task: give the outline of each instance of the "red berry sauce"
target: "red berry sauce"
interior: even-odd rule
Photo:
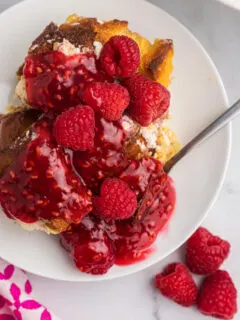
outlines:
[[[162,170],[162,163],[157,160],[153,158],[143,158],[140,160],[132,160],[134,159],[129,160],[128,165],[121,173],[119,177],[124,181],[129,184],[130,187],[134,190],[135,190],[140,200],[144,193],[151,177],[151,176],[156,174],[160,171]]]
[[[24,76],[26,80],[26,87],[29,104],[44,111],[54,110],[56,112],[61,112],[67,108],[78,105],[81,101],[80,95],[83,87],[86,83],[93,81],[108,81],[112,80],[99,69],[99,64],[94,54],[78,54],[69,56],[57,51],[51,51],[43,54],[30,56],[26,58],[24,70]]]
[[[102,181],[107,177],[118,176],[128,164],[128,160],[125,156],[123,150],[123,145],[125,138],[125,134],[119,121],[112,122],[108,121],[103,118],[96,115],[95,120],[95,136],[94,147],[92,150],[84,152],[74,152],[73,157],[73,162],[77,172],[84,180],[87,186],[97,193]]]
[[[138,211],[137,213],[137,217],[129,220],[116,221],[116,228],[111,235],[115,245],[116,263],[119,264],[129,264],[144,259],[149,253],[149,248],[153,243],[161,230],[170,218],[175,206],[176,196],[173,184],[172,179],[165,174],[163,174],[160,179],[161,180],[158,189],[159,195],[156,201],[144,207],[144,214],[142,217],[138,217]],[[145,194],[149,198],[154,194],[155,190],[147,188]],[[139,208],[141,208],[141,202]],[[138,218],[141,218],[139,222]]]
[[[94,274],[103,274],[115,263],[121,265],[133,263],[143,259],[152,251],[151,246],[159,233],[169,219],[174,209],[176,197],[172,179],[162,171],[162,164],[154,158],[143,158],[139,160],[128,159],[124,151],[124,143],[127,138],[120,121],[110,122],[95,113],[95,131],[94,146],[91,150],[83,151],[69,152],[57,145],[50,132],[51,120],[41,120],[34,128],[36,138],[27,145],[26,149],[22,152],[14,165],[8,170],[0,181],[0,201],[6,214],[13,217],[29,223],[39,220],[49,220],[60,217],[71,223],[70,229],[60,235],[61,241],[65,248],[69,250],[78,269],[82,271]],[[52,51],[43,54],[27,57],[24,69],[24,73],[29,104],[46,112],[53,111],[53,116],[71,107],[81,104],[82,90],[86,84],[93,81],[107,82],[113,82],[101,69],[99,62],[93,54],[79,54],[71,56],[67,56],[60,52]],[[91,191],[94,196],[99,196],[99,192],[102,181],[108,177],[122,178],[137,195],[138,206],[134,217],[124,220],[107,221],[99,219],[93,212],[89,216],[85,216],[92,211]]]
[[[150,246],[152,245],[160,231],[167,222],[173,212],[175,204],[175,190],[173,184],[172,179],[162,172],[162,165],[158,160],[151,158],[143,158],[140,160],[127,159],[123,150],[123,143],[125,138],[122,127],[119,122],[109,122],[101,118],[97,118],[96,124],[97,128],[95,143],[95,148],[90,152],[75,152],[73,156],[73,160],[76,170],[83,178],[88,186],[97,194],[102,181],[107,177],[112,176],[117,177],[128,183],[131,189],[135,191],[138,197],[139,205],[139,210],[143,216],[137,216],[130,219],[114,221],[104,221],[105,229],[114,244],[116,263],[120,265],[133,263],[143,259],[151,252]],[[151,203],[151,198],[157,193],[159,195],[154,203]]]
[[[72,225],[70,230],[62,234],[61,241],[62,245],[70,252],[72,256],[76,266],[80,271],[93,274],[103,274],[107,272],[109,268],[113,265],[115,260],[114,249],[113,243],[109,237],[105,229],[104,222],[100,220],[93,216],[89,215],[82,220],[81,224],[77,225]]]
[[[115,264],[124,265],[135,263],[146,258],[153,250],[151,247],[162,228],[166,225],[172,214],[174,209],[176,197],[175,190],[173,184],[172,179],[164,173],[157,177],[159,183],[157,191],[160,192],[156,202],[150,204],[147,209],[147,213],[140,221],[135,217],[130,219],[113,221],[106,221],[91,217],[92,228],[87,230],[89,234],[83,239],[91,239],[94,237],[96,243],[101,243],[102,239],[98,237],[96,230],[101,224],[101,227],[108,236],[107,243],[111,240],[115,258]],[[68,232],[62,234],[62,239],[64,239],[65,246],[70,251],[73,256],[75,263],[78,258],[74,248],[83,242],[81,232],[89,218],[88,215],[81,223],[78,227],[74,227],[69,231],[71,236],[70,238]],[[105,259],[109,259],[110,263],[113,260],[111,255],[107,258],[104,254]],[[145,193],[149,195],[150,192],[149,187]],[[85,242],[89,240],[84,240],[84,246],[86,246]],[[81,252],[81,260],[82,258],[82,250]],[[88,255],[84,258],[87,259]]]
[[[15,218],[27,223],[43,220],[49,221],[56,218],[61,218],[65,220],[69,223],[79,223],[83,217],[92,210],[91,191],[86,188],[82,180],[76,174],[72,168],[71,162],[69,154],[65,152],[63,148],[57,145],[54,140],[51,133],[51,125],[49,120],[43,119],[34,125],[34,138],[20,154],[15,163],[12,167],[8,169],[0,181],[0,202],[6,214],[10,217]]]

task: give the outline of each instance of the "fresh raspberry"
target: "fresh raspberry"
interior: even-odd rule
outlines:
[[[165,87],[158,83],[152,80],[145,77],[145,76],[138,73],[129,78],[124,81],[124,84],[127,88],[129,92],[131,99],[128,111],[131,117],[138,122],[141,126],[147,126],[151,124],[155,120],[163,116],[169,107],[170,101],[170,93]]]
[[[129,94],[127,90],[119,84],[113,83],[93,82],[86,86],[83,92],[83,101],[87,104],[91,106],[94,110],[98,112],[107,120],[111,121],[115,121],[120,119],[122,114],[129,104],[130,100]]]
[[[57,145],[52,135],[52,126],[50,120],[43,119],[34,124],[32,134],[33,140],[28,143],[26,147],[19,155],[15,162],[6,172],[0,181],[0,202],[5,213],[11,218],[20,220],[27,223],[35,222],[39,220],[50,221],[57,218],[62,219],[69,223],[79,223],[83,217],[92,210],[91,193],[85,186],[72,167],[70,155],[65,152],[62,147]]]
[[[175,207],[175,198],[176,198],[174,186],[171,178],[166,173],[162,172],[162,164],[157,160],[152,158],[146,159],[142,158],[141,160],[133,160],[127,168],[122,173],[119,177],[129,185],[131,189],[135,191],[141,201],[134,215],[134,218],[130,220],[121,220],[115,221],[116,228],[114,240],[115,240],[115,252],[118,265],[119,264],[125,264],[131,261],[132,263],[143,259],[150,253],[149,249],[155,240],[159,232],[166,224],[169,220]],[[155,196],[155,201],[152,200]]]
[[[224,260],[228,257],[230,250],[230,245],[227,241],[223,240],[217,236],[212,235],[206,228],[200,227],[190,238],[187,242],[186,247],[186,262],[189,268],[193,273],[200,274],[210,274],[216,271],[220,267]]]
[[[158,290],[165,296],[179,304],[183,306],[188,307],[195,304],[197,298],[198,290],[196,285],[191,275],[185,265],[181,263],[172,263],[167,266],[162,273],[156,275],[155,280],[155,285]]]
[[[106,273],[110,267],[114,264],[115,259],[114,255],[113,244],[107,234],[101,221],[99,221],[96,217],[86,216],[79,225],[72,225],[70,230],[64,232],[61,236],[61,241],[64,247],[70,252],[77,267],[80,271],[97,275]]]
[[[136,42],[130,38],[122,35],[123,36],[116,36],[112,37],[109,41],[105,43],[102,49],[100,56],[100,60],[103,68],[108,75],[119,78],[125,78],[133,75],[137,70],[140,63],[140,51],[138,46]]]
[[[233,318],[237,311],[237,291],[231,278],[227,271],[219,270],[214,273],[206,278],[203,283],[197,303],[197,306],[200,312],[206,315],[218,318],[223,319],[229,320]]]
[[[101,186],[100,193],[100,197],[95,197],[94,202],[95,208],[97,213],[101,218],[113,220],[130,218],[134,213],[136,209],[137,205],[136,193],[132,191],[125,182],[115,178],[108,178],[103,181]]]
[[[53,131],[54,135],[56,139],[57,143],[65,147],[68,147],[74,150],[85,150],[93,148],[94,145],[95,127],[94,111],[88,106],[78,106],[70,109],[64,112],[58,116],[54,124]]]

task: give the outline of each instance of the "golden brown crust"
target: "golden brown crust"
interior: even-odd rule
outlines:
[[[4,174],[5,170],[9,167],[23,149],[28,141],[28,134],[24,135],[25,131],[40,117],[40,112],[36,110],[32,109],[20,109],[15,112],[2,115],[0,115],[0,177]]]
[[[69,16],[66,21],[63,25],[69,24],[74,25],[81,24],[81,26],[83,26],[94,31],[94,26],[97,24],[99,24],[98,20],[96,18],[82,17],[76,15],[76,14],[72,14],[74,15]],[[61,29],[61,26],[60,27]]]
[[[32,109],[19,108],[17,110],[15,107],[15,112],[11,112],[7,114],[0,114],[0,151],[6,149],[13,143],[15,139],[22,135],[25,130],[37,120],[41,113],[39,111]]]
[[[142,136],[141,132],[131,138],[125,145],[125,152],[128,157],[134,159],[140,159],[144,157],[153,157],[157,159],[163,163],[165,163],[175,154],[182,148],[174,132],[169,128],[165,125],[162,125],[157,129],[156,144],[157,147],[153,148],[148,146],[147,140]],[[148,128],[144,128],[147,130],[151,130],[151,124]]]
[[[82,46],[86,47],[91,48],[93,47],[93,43],[95,39],[96,35],[91,25],[90,20],[89,22],[89,26],[86,22],[86,24],[79,23],[71,24],[64,24],[60,26],[60,30],[63,37],[73,44],[76,47]]]
[[[80,24],[86,26],[91,30],[94,30],[95,34],[95,41],[99,41],[103,44],[109,40],[112,36],[119,35],[125,35],[131,38],[136,41],[139,47],[141,55],[141,61],[139,71],[147,76],[160,83],[167,87],[170,83],[171,79],[170,78],[173,68],[172,64],[172,60],[174,51],[173,45],[173,41],[169,39],[156,39],[152,45],[149,40],[143,37],[137,33],[129,30],[127,21],[122,21],[116,19],[99,23],[96,19],[92,18],[83,18],[76,15],[72,15],[68,17],[66,25],[73,25]]]
[[[69,226],[69,223],[64,220],[65,219],[60,218],[56,218],[52,220],[51,221],[46,223],[45,225],[50,233],[55,234],[59,234],[67,230]]]
[[[146,144],[143,138],[139,135],[134,137],[129,141],[125,144],[124,149],[125,153],[129,159],[140,159],[144,157],[148,157],[149,155],[149,150],[146,148],[145,150],[141,150],[141,148],[139,144],[136,142],[138,141],[142,144]]]
[[[40,54],[48,51],[53,50],[53,46],[54,42],[58,41],[61,42],[63,38],[63,36],[57,25],[55,23],[51,22],[35,40],[33,41],[28,53],[30,55],[36,54]]]
[[[147,52],[142,58],[141,63],[141,71],[149,77],[156,81],[160,82],[162,84],[167,87],[170,82],[170,76],[173,68],[172,64],[173,52],[174,50],[173,45],[173,41],[169,39],[164,40],[160,40],[156,39]]]
[[[154,75],[158,68],[162,63],[166,57],[169,51],[169,50],[173,50],[173,44],[172,40],[168,40],[170,39],[166,40],[160,40],[159,42],[159,46],[156,46],[156,48],[152,53],[151,58],[150,58],[146,67],[148,72]]]
[[[99,22],[96,26],[95,24],[96,37],[96,41],[98,41],[104,44],[106,42],[112,37],[116,35],[127,35],[128,31],[128,22],[126,21],[122,21],[115,19],[113,20],[107,21],[101,24]]]
[[[22,63],[22,64],[18,69],[16,73],[18,79],[19,81],[22,75],[23,75],[24,63]]]
[[[93,41],[98,41],[102,43],[103,44],[109,40],[112,36],[119,35],[127,35],[129,32],[128,26],[128,22],[126,21],[122,21],[117,19],[101,22],[103,23],[99,22],[96,18],[89,18],[77,16],[75,13],[67,18],[67,21],[60,28],[71,25],[73,27],[79,26],[79,25],[86,28],[90,33],[94,32],[95,34]],[[69,39],[68,40],[71,42]]]
[[[164,40],[156,39],[152,45],[149,40],[136,33],[129,30],[127,21],[122,21],[117,19],[101,22],[95,18],[87,18],[78,16],[74,14],[67,18],[66,22],[58,27],[57,25],[51,22],[38,37],[34,40],[30,49],[29,50],[29,54],[36,54],[45,52],[53,49],[54,42],[62,42],[64,38],[77,47],[82,46],[86,47],[92,51],[94,48],[94,40],[105,44],[112,36],[119,35],[125,35],[136,41],[140,49],[141,57],[141,61],[139,71],[140,72],[151,78],[167,87],[170,83],[170,78],[173,67],[172,65],[173,51],[173,41],[168,39]],[[23,66],[21,66],[16,74],[21,77],[23,70]]]

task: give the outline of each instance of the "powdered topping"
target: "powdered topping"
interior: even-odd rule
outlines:
[[[100,56],[101,51],[103,46],[102,46],[101,42],[96,41],[95,40],[93,44],[95,48],[95,52],[94,50],[96,56],[97,56],[98,59]]]
[[[53,50],[61,52],[66,55],[69,56],[76,54],[82,53],[79,47],[76,47],[66,39],[62,39],[64,40],[60,43],[59,42],[55,42],[53,46]]]
[[[145,140],[148,148],[151,148],[156,149],[157,145],[158,131],[159,130],[158,126],[152,124],[148,127],[141,127],[140,132],[140,134]]]

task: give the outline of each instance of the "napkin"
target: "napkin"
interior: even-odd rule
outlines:
[[[12,265],[7,263],[0,259],[0,320],[61,320],[54,315],[45,307],[40,303],[33,298],[32,291],[32,287],[30,282],[28,279],[26,274],[23,270],[19,269]]]

